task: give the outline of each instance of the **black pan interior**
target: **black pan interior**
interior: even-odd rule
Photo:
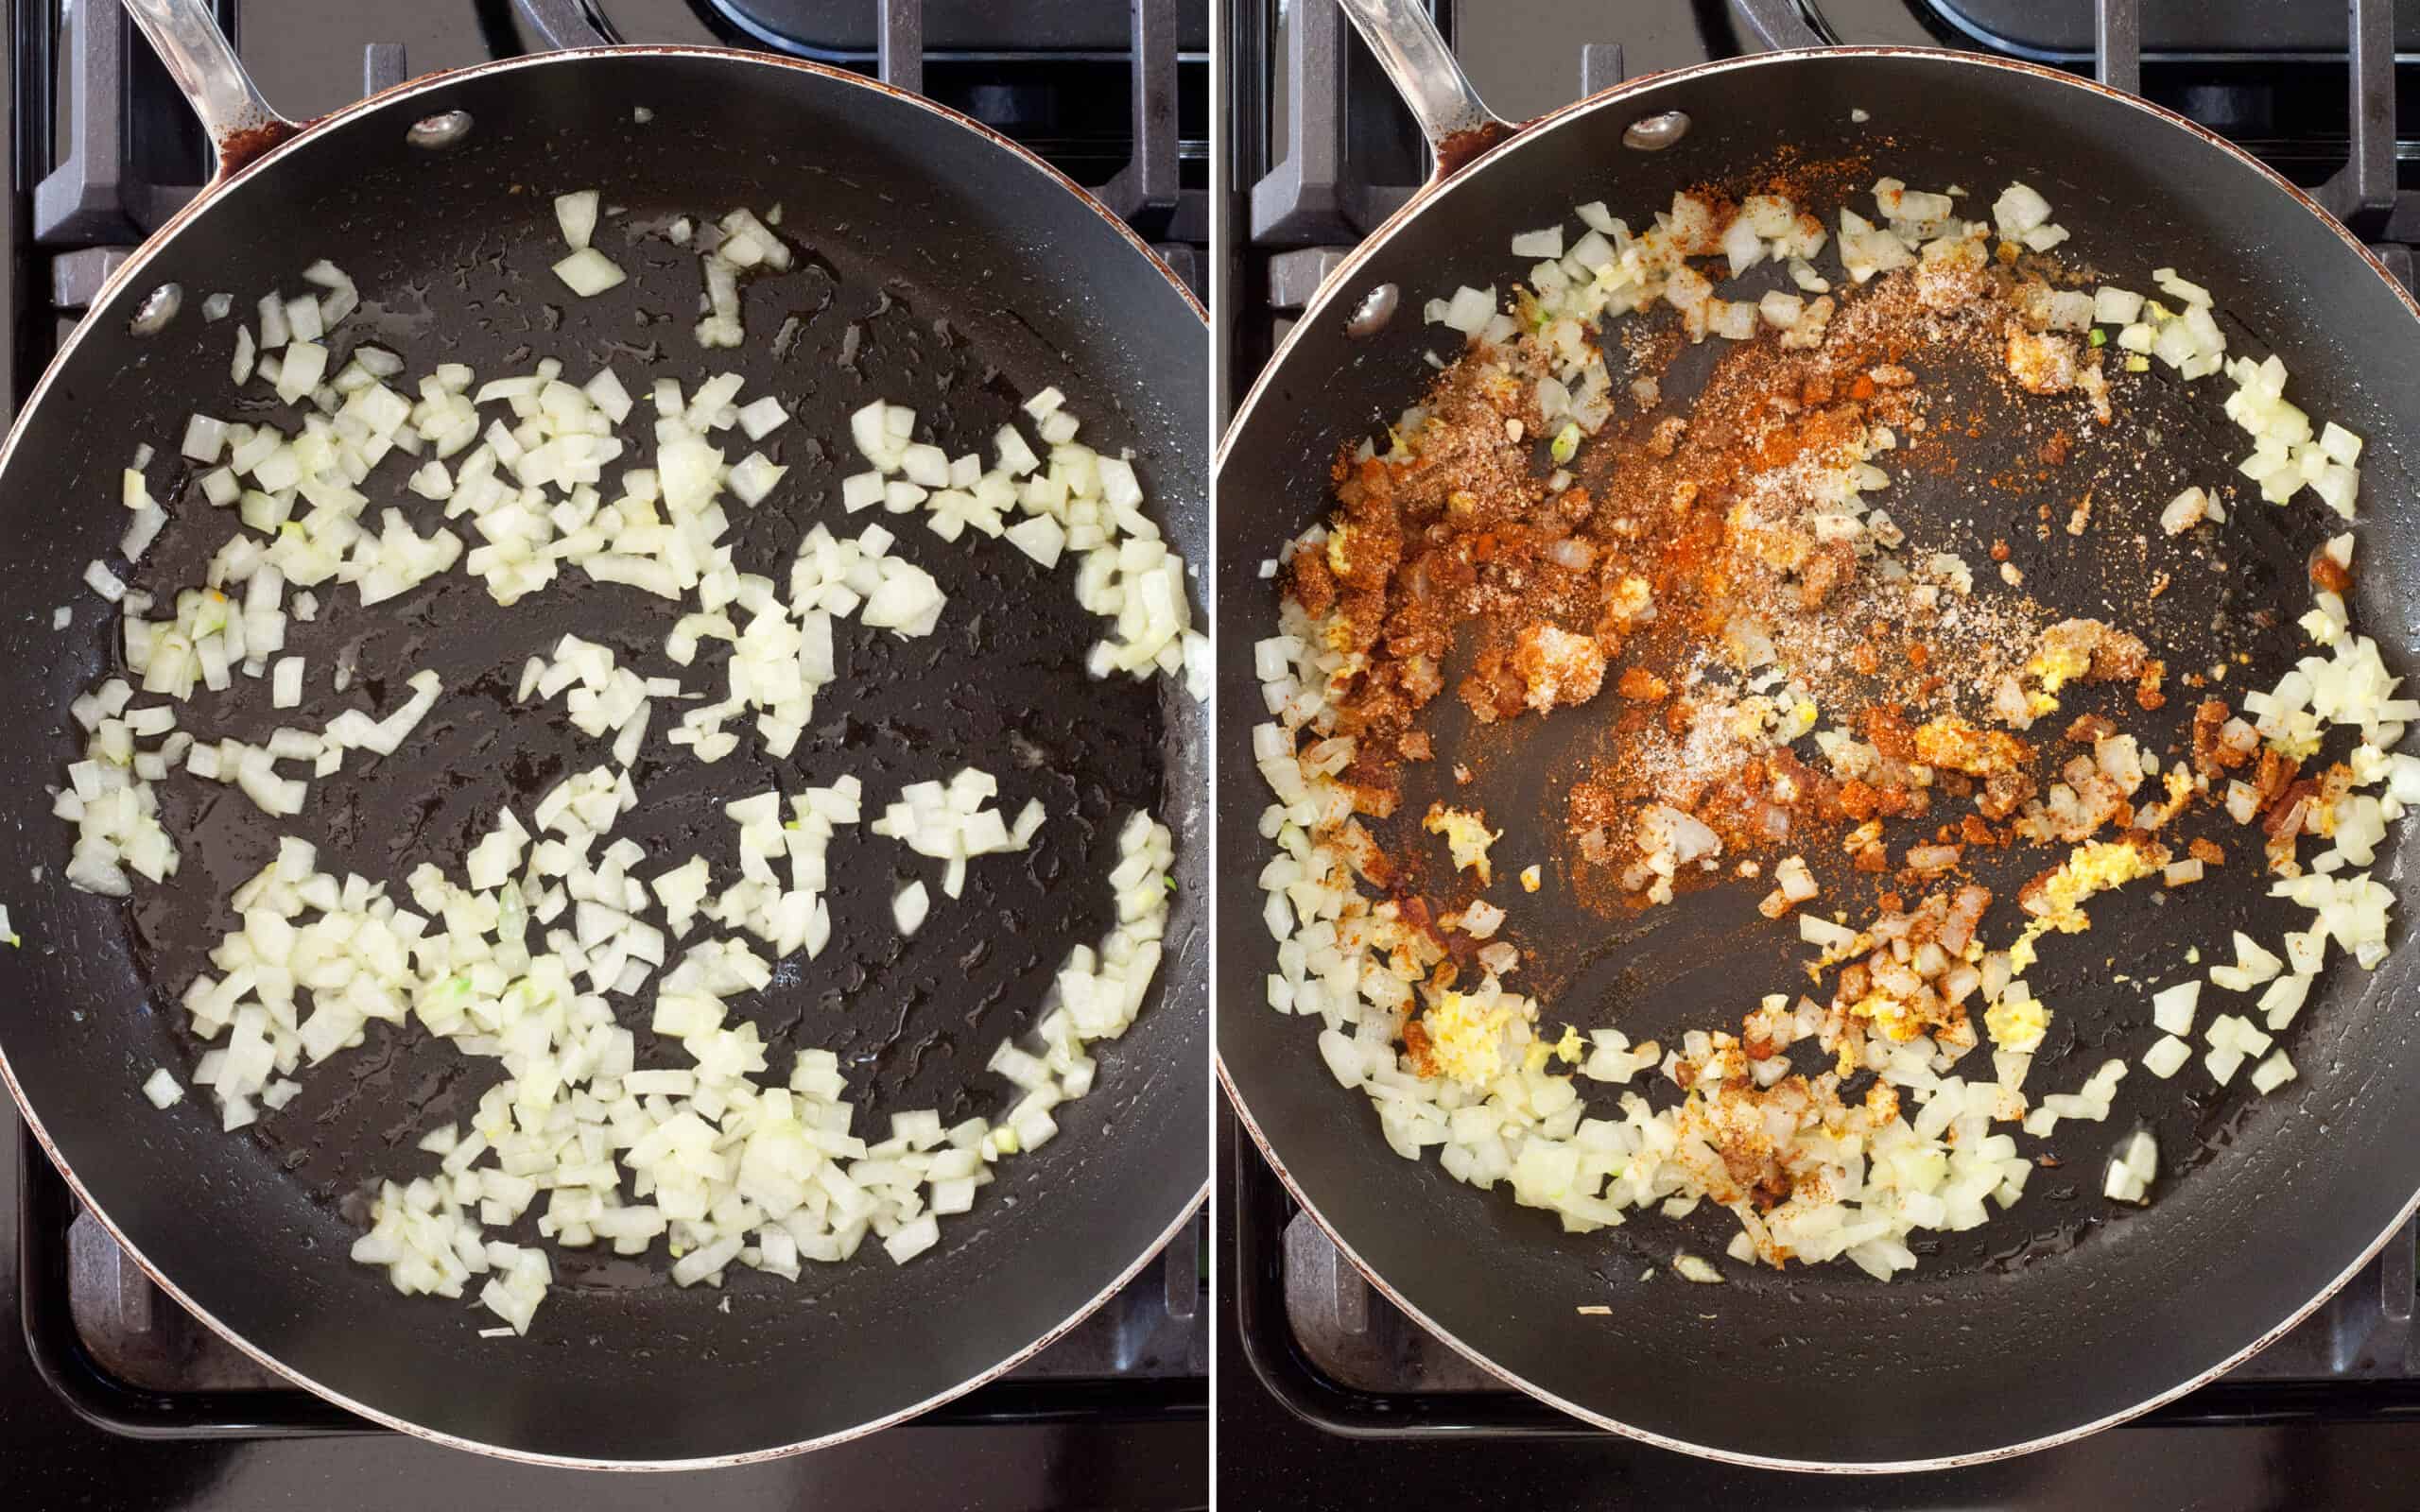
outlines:
[[[2409,1140],[2415,1047],[2402,1002],[2411,958],[2399,954],[2376,973],[2335,971],[2283,1040],[2302,1078],[2276,1096],[2211,1095],[2198,1066],[2162,1085],[2138,1068],[2106,1125],[2070,1123],[2052,1143],[2065,1172],[2038,1171],[2026,1200],[1887,1286],[1844,1265],[1780,1274],[1727,1264],[1730,1283],[1692,1288],[1673,1280],[1676,1249],[1713,1253],[1732,1226],[1720,1213],[1677,1225],[1654,1216],[1582,1239],[1560,1235],[1550,1218],[1417,1169],[1388,1151],[1361,1098],[1340,1094],[1311,1046],[1312,1026],[1279,1019],[1261,1003],[1270,949],[1253,882],[1264,847],[1248,822],[1267,801],[1248,745],[1249,717],[1220,730],[1222,918],[1219,1048],[1226,1075],[1274,1156],[1319,1215],[1418,1313],[1539,1393],[1613,1423],[1717,1452],[1788,1461],[1901,1463],[1995,1452],[2065,1433],[2144,1404],[2261,1339],[2324,1291],[2408,1210],[2420,1167]],[[2146,288],[2153,266],[2206,280],[2238,352],[2279,352],[2313,414],[2332,415],[2367,437],[2356,625],[2408,667],[2414,541],[2398,502],[2408,494],[2420,404],[2399,380],[2415,342],[2410,305],[2332,226],[2191,131],[2122,98],[2011,66],[1980,66],[1944,54],[1835,55],[1752,60],[1640,87],[1560,119],[1450,181],[1314,310],[1222,451],[1220,699],[1259,716],[1250,645],[1275,621],[1271,588],[1255,575],[1279,543],[1322,513],[1327,465],[1340,443],[1391,419],[1426,386],[1420,353],[1452,339],[1409,314],[1460,284],[1521,277],[1511,232],[1599,197],[1636,226],[1678,190],[1708,182],[1744,191],[1739,176],[1791,152],[1816,161],[1869,155],[1859,189],[1887,173],[1920,187],[1969,188],[1980,213],[2013,179],[2039,188],[2075,236],[2070,252],[2115,282]],[[1582,946],[1554,968],[1581,1025],[1618,1023],[1639,1038],[1735,1019],[1751,993],[1779,988],[1793,955],[1748,905],[1722,891],[1622,925],[1523,900]],[[2128,898],[2099,903],[2090,945],[2046,953],[2043,995],[2063,1012],[2029,1090],[2069,1090],[2106,1057],[2134,1060],[2154,1040],[2143,987],[2112,986],[2119,971],[2159,984],[2191,971],[2180,957],[2188,931]],[[2308,501],[2238,512],[2220,548],[2232,577],[2187,582],[2150,619],[2181,651],[2178,667],[2205,663],[2220,606],[2236,610],[2235,641],[2256,653],[2263,686],[2281,670],[2291,638],[2240,633],[2243,610],[2307,602],[2299,576],[2307,549],[2327,532]],[[2212,477],[2242,452],[2213,383],[2144,400],[2113,444],[2139,444],[2140,521],[2193,475]],[[2144,575],[2114,538],[2061,539],[2048,598],[2118,597],[2121,623],[2143,624]],[[2196,1160],[2142,1212],[2102,1222],[2100,1162],[2139,1119],[2155,1123],[2171,1163]],[[1489,813],[1561,828],[1561,797],[1537,751],[1503,761]],[[1953,543],[1980,566],[1982,543],[2058,499],[2063,518],[2074,490],[2058,470]],[[2222,959],[2226,927],[2296,919],[2238,883],[2189,933]],[[1687,111],[1695,126],[1677,146],[1652,155],[1623,148],[1627,124],[1654,111]],[[1367,340],[1348,336],[1343,316],[1373,284],[1394,283],[1406,316]],[[1924,484],[1895,483],[1890,508],[1927,544]],[[2414,844],[2407,829],[2375,874],[2394,883]],[[1575,1315],[1579,1304],[1609,1304],[1610,1317]]]
[[[945,1395],[1049,1333],[1140,1261],[1196,1199],[1205,1173],[1202,712],[1158,683],[1087,681],[1080,658],[1096,632],[1066,582],[994,541],[942,542],[912,517],[842,514],[838,479],[857,469],[845,417],[878,396],[911,404],[949,451],[977,450],[1029,393],[1063,387],[1102,449],[1132,448],[1175,548],[1206,558],[1203,329],[1198,310],[1120,228],[1030,162],[925,107],[818,72],[731,56],[626,54],[554,59],[456,79],[353,115],[246,175],[182,227],[103,309],[25,421],[0,487],[15,561],[0,598],[16,649],[6,675],[25,729],[0,754],[18,799],[5,851],[25,946],[0,964],[8,1065],[58,1154],[116,1228],[194,1303],[267,1356],[351,1402],[441,1434],[517,1452],[630,1462],[738,1454],[837,1435]],[[78,579],[124,528],[113,479],[142,439],[171,458],[187,411],[247,419],[278,405],[227,398],[233,321],[203,322],[202,296],[232,290],[239,311],[321,256],[347,269],[372,304],[334,338],[388,344],[418,373],[447,360],[496,376],[560,353],[577,380],[611,361],[630,384],[736,369],[795,414],[766,448],[795,471],[737,532],[742,569],[781,572],[810,524],[851,536],[878,517],[951,595],[941,631],[920,643],[845,629],[843,667],[789,762],[743,751],[708,769],[651,738],[626,828],[667,866],[696,851],[733,864],[726,799],[858,773],[872,801],[969,763],[1000,774],[1004,803],[1040,796],[1053,816],[1033,850],[975,874],[908,944],[887,918],[907,852],[859,831],[832,847],[834,942],[820,959],[785,961],[771,990],[735,1005],[779,1044],[838,1050],[865,1112],[939,1105],[950,1117],[997,1109],[989,1047],[1027,1023],[1066,949],[1106,930],[1116,821],[1147,804],[1177,832],[1180,885],[1160,989],[1051,1146],[1009,1165],[941,1247],[904,1269],[873,1251],[792,1285],[751,1272],[717,1293],[653,1284],[666,1263],[558,1255],[559,1286],[525,1341],[478,1339],[485,1314],[393,1294],[380,1273],[348,1263],[351,1197],[367,1178],[425,1168],[414,1132],[468,1112],[497,1072],[411,1032],[375,1033],[252,1135],[223,1138],[205,1096],[159,1114],[136,1091],[155,1064],[188,1079],[194,1054],[175,998],[230,914],[226,894],[271,853],[275,831],[233,790],[167,784],[184,869],[128,910],[60,885],[69,833],[43,797],[70,755],[64,704],[112,662],[113,619]],[[409,669],[436,666],[452,691],[406,751],[334,779],[293,828],[344,865],[398,884],[413,857],[452,864],[508,800],[523,814],[558,779],[608,759],[550,712],[510,704],[517,667],[571,628],[659,673],[665,602],[618,586],[568,583],[506,610],[460,572],[371,611],[330,584],[319,624],[293,628],[312,669],[305,718],[395,702]],[[671,217],[779,204],[800,267],[745,286],[750,345],[733,353],[697,348],[698,259],[658,234]],[[589,186],[616,208],[596,237],[631,280],[592,301],[571,301],[546,268],[562,252],[549,198]],[[191,580],[233,522],[184,503],[136,580],[164,590]],[[171,279],[186,290],[182,316],[149,340],[125,330],[144,293]],[[254,739],[276,722],[261,682],[202,716]],[[476,123],[460,146],[434,153],[406,144],[411,121],[454,109]],[[327,670],[351,646],[365,677],[338,696]],[[437,514],[391,475],[392,500],[424,530]],[[710,648],[685,681],[719,690],[719,658]],[[670,1064],[630,1004],[644,1063]],[[624,434],[647,439],[645,397]]]

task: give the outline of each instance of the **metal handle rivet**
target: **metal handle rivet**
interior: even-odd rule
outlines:
[[[452,146],[467,135],[473,125],[473,117],[465,111],[450,111],[425,117],[414,123],[407,130],[407,140],[413,146],[434,149]]]
[[[1631,124],[1624,131],[1622,141],[1627,147],[1641,151],[1660,151],[1676,144],[1687,133],[1692,123],[1686,112],[1671,111],[1644,117]]]
[[[129,333],[138,336],[151,336],[165,328],[181,310],[183,294],[181,284],[171,282],[159,285],[147,296],[129,323]]]
[[[1383,283],[1373,287],[1365,294],[1345,324],[1346,335],[1357,338],[1367,338],[1384,330],[1393,318],[1399,306],[1400,293],[1398,286],[1392,283]]]

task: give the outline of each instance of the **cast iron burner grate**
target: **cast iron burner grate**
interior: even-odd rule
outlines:
[[[2142,14],[2141,48],[2146,58],[2204,59],[2302,57],[2343,59],[2346,47],[2345,7],[2324,0],[2205,0],[2199,4],[2155,6]],[[1942,25],[1979,49],[2047,61],[2089,65],[2096,56],[2097,0],[1924,0],[1924,9]],[[2420,48],[2420,11],[2396,19],[2392,39],[2398,52]],[[1832,8],[1819,2],[1811,8],[1819,15]]]
[[[1011,57],[1042,54],[1063,57],[1093,56],[1123,60],[1130,50],[1130,0],[1047,0],[1007,7],[989,0],[924,0],[924,40],[926,58]],[[877,56],[884,7],[881,0],[704,0],[732,24],[775,48],[829,60],[863,63]],[[1193,4],[1179,8],[1177,44],[1184,51],[1207,57],[1208,5]]]

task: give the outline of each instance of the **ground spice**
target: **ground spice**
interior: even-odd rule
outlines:
[[[2006,537],[2012,503],[2045,491],[2113,411],[2098,348],[2024,325],[2050,263],[2007,257],[1961,274],[1922,266],[1846,288],[1818,346],[1789,350],[1771,337],[1695,348],[1670,312],[1627,318],[1608,333],[1616,416],[1559,466],[1536,389],[1556,360],[1537,336],[1478,346],[1442,371],[1386,455],[1339,458],[1329,535],[1293,553],[1284,588],[1360,666],[1330,695],[1357,753],[1345,775],[1372,816],[1392,812],[1403,766],[1443,754],[1424,713],[1448,694],[1472,721],[1458,756],[1518,754],[1543,715],[1586,723],[1550,788],[1563,796],[1557,864],[1583,903],[1635,907],[1652,882],[1640,816],[1664,807],[1706,826],[1720,847],[1671,882],[1757,876],[1789,853],[1918,886],[1962,868],[1966,849],[2065,845],[2107,827],[2165,824],[2191,797],[2161,801],[2157,783],[2132,798],[2098,769],[2118,729],[2100,715],[2026,732],[2067,681],[2129,683],[2140,710],[2162,709],[2165,668],[2137,639],[2093,619],[2066,620],[2031,595]],[[1890,517],[1894,490],[1847,485],[1872,465],[1954,481],[1998,529],[1980,532],[2005,590],[1956,557],[1912,545]],[[2070,483],[2064,533],[2081,537],[2100,510],[2136,502]],[[2023,438],[2014,466],[1977,467],[1973,453],[2015,422]],[[2264,807],[2290,800],[2290,774],[2262,794]],[[2032,511],[2038,540],[2057,529],[2047,503]],[[1887,825],[1922,826],[1899,850]]]

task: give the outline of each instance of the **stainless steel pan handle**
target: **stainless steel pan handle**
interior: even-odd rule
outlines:
[[[524,26],[543,50],[563,50],[614,44],[618,38],[588,0],[514,0],[514,7]]]
[[[1413,113],[1436,156],[1432,185],[1522,128],[1496,115],[1485,105],[1443,42],[1421,0],[1338,0]]]
[[[282,115],[261,95],[213,16],[207,0],[124,0],[128,11],[160,56],[214,143],[219,160],[218,178],[225,178],[301,131],[302,126]]]

